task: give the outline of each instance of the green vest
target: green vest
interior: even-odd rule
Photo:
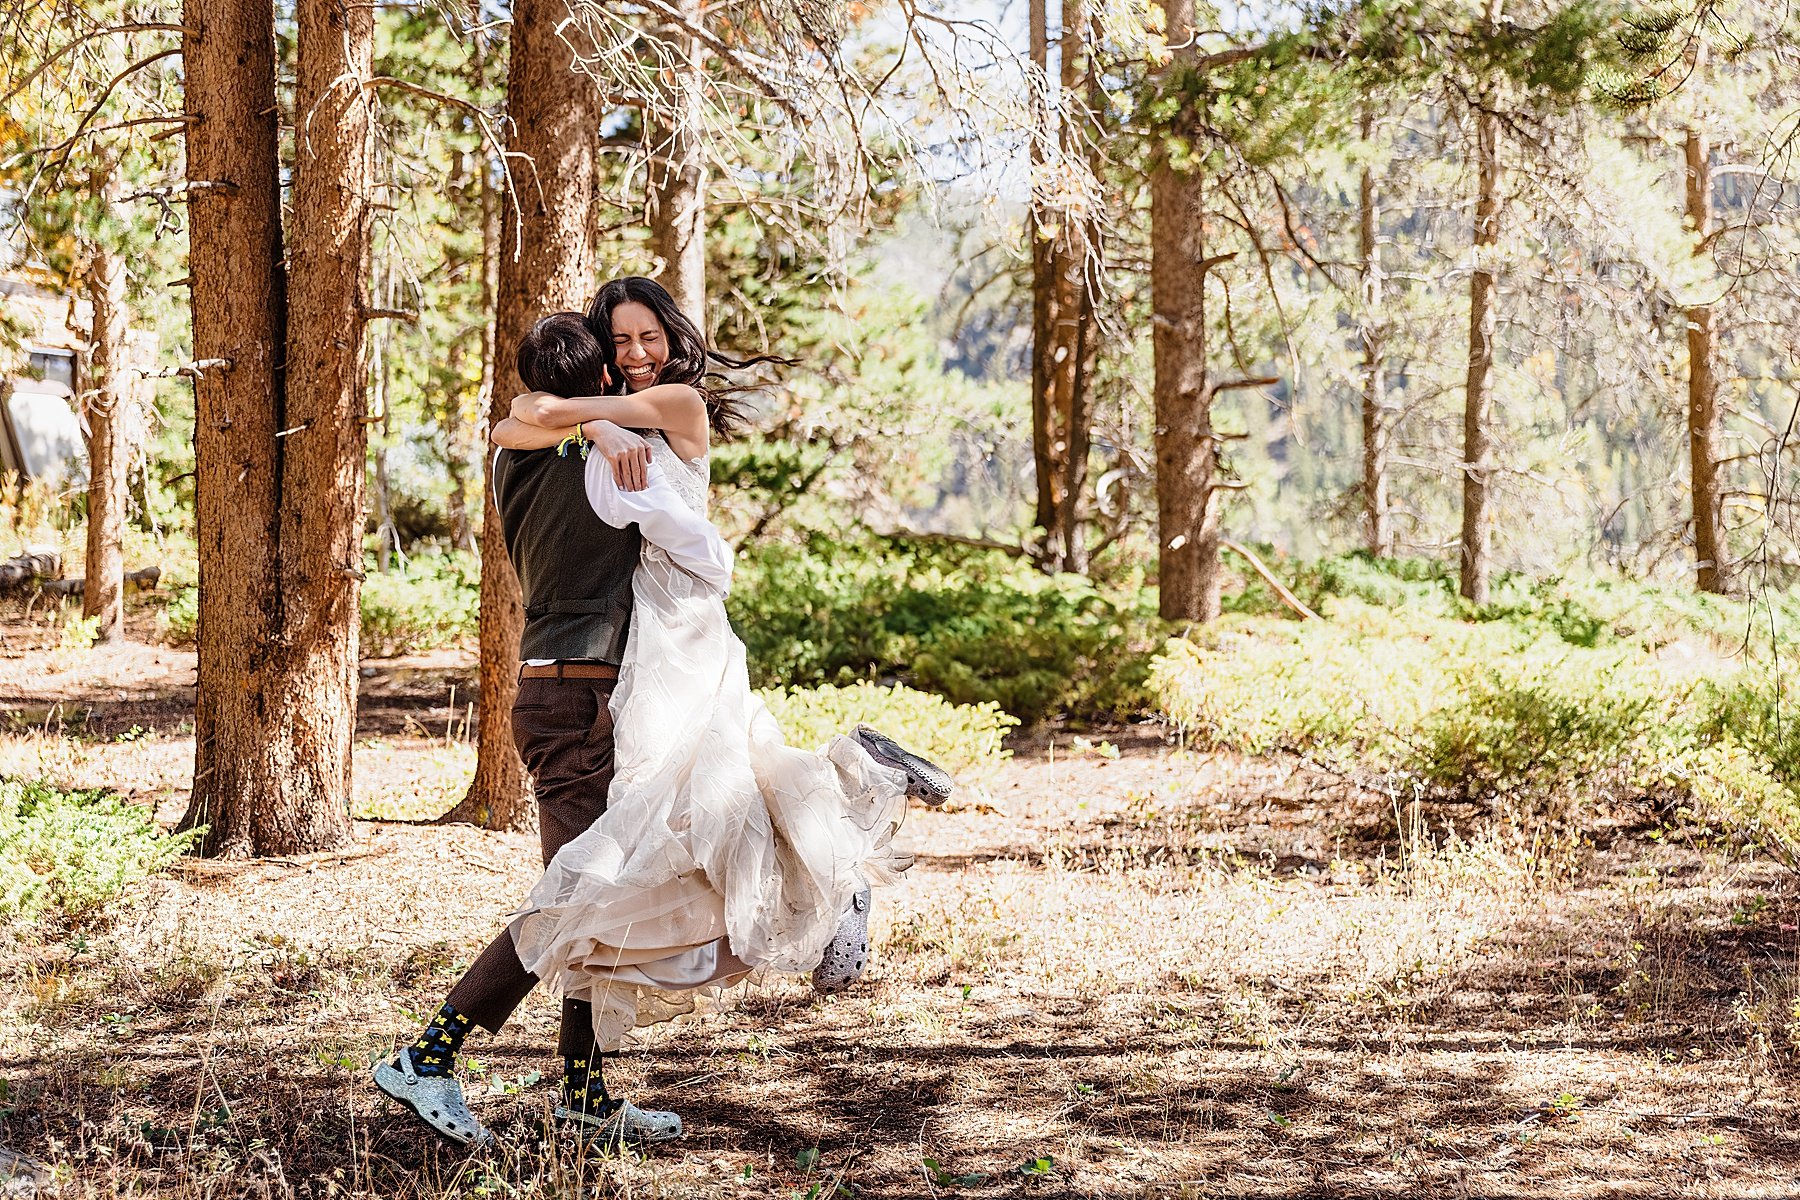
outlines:
[[[640,557],[641,535],[636,524],[618,530],[601,522],[588,502],[584,483],[586,463],[576,455],[559,456],[553,449],[525,452],[501,450],[493,469],[493,490],[508,553],[520,580],[525,609],[525,624],[520,649],[520,659],[588,660],[616,664],[622,662],[632,609],[632,579]]]

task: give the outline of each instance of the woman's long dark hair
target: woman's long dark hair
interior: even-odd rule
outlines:
[[[614,309],[625,302],[637,302],[650,309],[661,324],[667,340],[668,358],[657,378],[656,383],[685,383],[700,391],[706,403],[710,427],[717,437],[727,439],[750,423],[749,407],[742,395],[743,388],[731,386],[707,369],[711,363],[735,370],[761,364],[793,365],[793,360],[767,354],[738,359],[707,348],[703,334],[679,308],[664,286],[646,277],[630,276],[607,281],[599,290],[586,315],[587,324],[604,347],[611,376],[618,381],[614,389],[623,392],[623,375],[617,366],[611,318]]]

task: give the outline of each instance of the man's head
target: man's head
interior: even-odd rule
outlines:
[[[517,368],[520,378],[527,388],[562,396],[598,395],[605,391],[609,356],[604,345],[589,328],[580,313],[558,312],[539,319],[520,343],[517,352]]]

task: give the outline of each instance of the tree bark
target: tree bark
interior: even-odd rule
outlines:
[[[655,141],[666,157],[653,168],[648,198],[652,249],[663,263],[659,278],[678,306],[703,332],[707,329],[704,224],[706,169],[701,135],[703,54],[700,39],[672,22],[663,35],[668,45],[677,51],[674,78],[662,98],[662,134]],[[674,5],[689,26],[700,27],[705,20],[702,0],[675,0]]]
[[[1195,170],[1179,171],[1162,156],[1153,168],[1151,199],[1154,392],[1159,558],[1159,613],[1168,620],[1209,621],[1219,614],[1222,579],[1219,561],[1217,450],[1210,419],[1212,390],[1208,380],[1204,290],[1208,268],[1203,235],[1203,179]],[[1198,57],[1192,41],[1195,24],[1193,0],[1173,0],[1166,9],[1168,34],[1178,67]]]
[[[1089,561],[1082,533],[1081,500],[1087,483],[1093,403],[1093,374],[1098,361],[1097,307],[1100,222],[1096,214],[1088,214],[1078,221],[1069,213],[1063,224],[1058,351],[1066,356],[1057,366],[1066,368],[1059,383],[1063,403],[1061,473],[1055,526],[1061,534],[1059,570],[1085,573]],[[1072,100],[1078,89],[1086,91],[1090,117],[1097,120],[1105,100],[1094,67],[1093,46],[1098,45],[1099,31],[1091,17],[1087,0],[1064,0],[1061,45],[1061,73],[1065,106],[1063,146],[1071,161],[1085,157],[1089,171],[1099,172],[1098,130],[1093,130],[1085,151],[1082,142],[1084,120],[1079,119]]]
[[[367,349],[372,362],[369,375],[374,411],[381,414],[381,426],[371,457],[373,462],[376,569],[379,574],[386,575],[390,572],[393,548],[398,544],[391,510],[389,478],[387,466],[387,447],[389,435],[390,334],[384,327],[369,339]],[[378,288],[377,307],[391,308],[391,296],[384,294],[388,289]]]
[[[295,164],[289,254],[289,309],[284,427],[280,435],[281,477],[280,570],[282,617],[278,679],[273,680],[288,795],[337,830],[336,843],[349,842],[353,737],[357,695],[367,439],[366,410],[368,371],[364,315],[368,307],[373,124],[362,82],[371,76],[374,7],[355,0],[299,0],[296,11]]]
[[[1716,334],[1712,305],[1700,304],[1687,308],[1688,390],[1688,431],[1697,587],[1706,592],[1725,595],[1731,591],[1731,565],[1723,524]],[[1684,140],[1685,180],[1685,210],[1696,240],[1696,254],[1710,254],[1707,239],[1712,231],[1710,144],[1705,132],[1691,127]]]
[[[495,331],[496,365],[490,423],[508,415],[512,399],[524,389],[512,360],[516,346],[536,317],[552,310],[581,308],[593,289],[595,260],[590,218],[595,187],[594,96],[590,82],[570,69],[570,54],[556,30],[568,11],[564,0],[518,0],[513,9],[513,35],[508,82],[508,151],[522,214],[504,204],[498,270]],[[491,829],[526,828],[534,821],[524,769],[511,738],[510,710],[516,693],[523,614],[518,581],[507,555],[492,496],[490,455],[484,502],[480,612],[480,690],[477,770],[467,795],[442,820],[472,822]]]
[[[276,692],[289,795],[340,828],[340,841],[349,841],[351,742],[355,733],[364,488],[369,432],[365,423],[369,382],[364,316],[368,309],[370,196],[375,132],[362,82],[370,76],[374,41],[374,8],[357,0],[300,0],[295,11],[295,149],[293,167],[293,225],[288,248],[288,369],[281,445],[281,673]]]
[[[486,318],[495,312],[496,275],[501,234],[501,208],[494,178],[495,165],[487,156],[487,148],[484,144],[477,156],[480,173],[479,208],[482,232],[478,312]],[[484,318],[480,331],[480,377],[476,408],[478,427],[493,405],[496,371],[495,334],[493,320]],[[466,489],[460,464],[450,473],[453,486],[453,501],[450,508],[453,544],[460,550],[476,549],[473,524],[468,515]],[[478,89],[486,78],[487,54],[487,34],[475,30],[470,35],[475,45],[471,58],[472,89]]]
[[[1031,369],[1032,439],[1036,486],[1035,524],[1048,535],[1055,528],[1057,475],[1052,451],[1054,413],[1049,355],[1053,332],[1056,257],[1052,233],[1044,226],[1042,213],[1035,195],[1027,226],[1031,244],[1033,310]],[[1038,73],[1033,92],[1034,126],[1030,154],[1034,191],[1046,160],[1045,149],[1053,136],[1048,99],[1048,23],[1047,0],[1029,0],[1030,60]],[[1047,540],[1046,551],[1054,548]]]
[[[1374,169],[1366,167],[1362,171],[1359,190],[1359,269],[1362,317],[1360,334],[1363,350],[1362,428],[1363,432],[1362,456],[1365,545],[1371,555],[1382,559],[1391,555],[1393,550],[1387,467],[1391,431],[1388,426],[1382,319],[1384,284],[1379,241],[1380,209]],[[1361,124],[1361,136],[1366,144],[1373,136],[1373,119],[1365,112]]]
[[[282,258],[273,10],[252,0],[187,0],[183,10],[184,102],[187,114],[187,178],[199,186],[189,193],[190,280],[195,360],[225,362],[195,377],[196,518],[199,577],[195,779],[182,828],[206,827],[198,852],[232,857],[328,848],[341,844],[348,831],[341,810],[308,808],[288,786],[289,757],[278,743],[282,607],[279,563],[281,458],[286,332],[286,281]]]
[[[93,313],[87,382],[83,389],[82,406],[88,429],[88,476],[83,617],[97,620],[96,641],[115,642],[124,640],[124,574],[123,537],[132,428],[131,412],[137,392],[127,345],[131,321],[126,298],[126,269],[123,257],[102,233],[90,243],[86,282]],[[118,207],[122,193],[115,168],[96,181],[100,200],[109,215]]]
[[[1091,146],[1084,150],[1084,126],[1074,98],[1082,87],[1088,55],[1083,51],[1090,21],[1088,0],[1062,0],[1058,38],[1060,103],[1053,109],[1041,98],[1038,104],[1038,126],[1033,140],[1034,182],[1041,191],[1033,199],[1033,444],[1037,481],[1037,524],[1043,531],[1042,565],[1059,570],[1084,570],[1086,561],[1079,525],[1079,503],[1086,479],[1091,403],[1091,369],[1097,355],[1091,262],[1098,221],[1078,209],[1049,210],[1043,175],[1050,145],[1056,144],[1060,170],[1095,154]],[[1049,36],[1047,2],[1032,4],[1032,58],[1048,84]]]
[[[1464,421],[1462,519],[1460,565],[1460,594],[1478,606],[1488,603],[1491,571],[1489,491],[1493,470],[1490,424],[1494,370],[1495,306],[1497,279],[1494,249],[1498,244],[1500,211],[1498,147],[1501,127],[1497,114],[1479,110],[1476,115],[1478,189],[1473,234],[1468,353]],[[1504,0],[1487,0],[1486,24],[1490,32],[1498,28]]]

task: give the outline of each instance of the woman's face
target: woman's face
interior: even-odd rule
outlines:
[[[669,356],[666,333],[660,321],[649,307],[636,301],[626,301],[613,308],[610,315],[615,360],[623,374],[627,389],[634,392],[654,384]]]

